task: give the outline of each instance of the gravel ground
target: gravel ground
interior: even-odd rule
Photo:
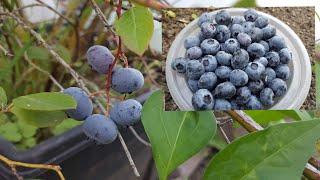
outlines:
[[[315,53],[314,48],[315,44],[314,39],[315,33],[314,22],[314,15],[315,9],[312,7],[297,7],[283,8],[271,7],[269,8],[255,8],[258,10],[272,15],[276,17],[281,20],[292,28],[296,32],[303,42],[307,49],[312,60],[313,65],[315,58]],[[176,17],[172,18],[165,14],[163,16],[163,49],[165,56],[169,49],[171,44],[177,35],[187,24],[193,20],[192,14],[199,16],[202,12],[215,10],[217,9],[170,9],[175,13]],[[165,93],[165,110],[178,110],[177,106],[173,100],[166,85],[164,74],[165,65],[163,65],[163,75],[161,84],[163,85]],[[316,102],[315,93],[315,77],[313,73],[311,89],[308,96],[301,109],[315,109]]]

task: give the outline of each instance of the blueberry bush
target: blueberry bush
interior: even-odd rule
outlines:
[[[158,9],[164,6],[155,2],[139,0],[124,5],[122,1],[108,2],[91,0],[83,4],[72,5],[71,10],[79,12],[75,16],[75,22],[70,20],[73,14],[66,16],[61,14],[55,25],[43,23],[32,26],[15,10],[17,3],[4,0],[2,4],[6,9],[0,12],[1,26],[0,47],[1,51],[0,62],[0,135],[23,149],[32,147],[47,137],[42,137],[44,133],[59,134],[82,123],[82,129],[88,140],[99,144],[112,146],[112,142],[118,138],[124,148],[134,175],[140,177],[139,173],[119,130],[132,130],[134,124],[141,122],[149,140],[138,139],[152,151],[159,179],[169,179],[171,174],[190,161],[199,163],[194,157],[200,157],[201,162],[209,158],[202,179],[298,179],[302,178],[319,179],[319,171],[318,154],[314,153],[316,141],[319,137],[320,123],[317,112],[295,111],[237,111],[213,112],[209,111],[187,112],[167,112],[163,110],[163,93],[159,90],[154,92],[143,105],[134,99],[139,94],[156,86],[149,71],[145,72],[141,66],[150,65],[146,63],[139,63],[149,56],[155,56],[148,48],[153,29],[153,19],[151,9]],[[213,106],[208,89],[218,78],[223,78],[226,72],[231,71],[228,62],[228,54],[222,52],[218,63],[225,63],[216,77],[211,73],[201,77],[205,83],[201,84],[204,88],[195,101],[201,105],[205,102],[210,110]],[[23,179],[15,167],[21,166],[29,168],[42,168],[56,171],[61,179],[66,179],[58,165],[34,164],[14,161],[0,154],[0,161],[8,165],[17,179]],[[206,70],[216,69],[217,64],[209,54],[200,64],[207,64]],[[105,16],[110,10],[118,15],[114,25],[110,25]],[[216,91],[218,96],[228,95],[235,90],[228,85],[223,85],[223,91]],[[84,25],[94,10],[97,14],[87,32]],[[249,97],[249,88],[243,88],[237,92],[239,97],[245,99]],[[190,47],[198,43],[196,39],[189,39],[185,47]],[[220,99],[218,105],[223,109],[230,104]],[[161,67],[160,63],[152,61],[150,67]],[[190,50],[190,56],[197,55],[199,49]],[[183,67],[176,65],[177,71],[185,72]],[[45,6],[40,0],[36,6]],[[260,83],[254,84],[254,88],[260,88]],[[244,73],[240,71],[234,71],[235,75]],[[84,36],[81,43],[77,37]],[[195,68],[192,75],[198,76]],[[190,88],[195,87],[191,79]],[[196,61],[193,67],[200,66]],[[107,9],[103,9],[103,5],[108,5]],[[244,83],[233,79],[236,83]],[[268,89],[264,94],[268,97]],[[56,36],[56,33],[64,37]],[[188,175],[182,177],[188,179]]]

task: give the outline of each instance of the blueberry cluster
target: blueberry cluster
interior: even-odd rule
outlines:
[[[93,105],[89,96],[81,89],[77,87],[69,87],[62,92],[73,97],[77,103],[76,109],[71,109],[66,111],[69,117],[78,120],[85,120],[83,124],[83,131],[90,139],[95,141],[100,144],[107,144],[112,142],[116,139],[118,132],[117,125],[122,126],[127,126],[132,125],[139,121],[141,116],[142,106],[139,102],[133,99],[128,99],[115,104],[110,111],[110,116],[107,116],[99,114],[93,114]],[[114,68],[112,73],[111,88],[117,92],[122,93],[130,93],[139,89],[144,85],[144,78],[141,72],[132,68]],[[107,74],[109,71],[109,67],[113,64],[115,59],[109,49],[103,46],[96,45],[89,48],[87,52],[87,58],[88,62],[92,67],[93,69],[102,74]]]
[[[209,12],[204,13],[199,17],[198,24],[201,30],[198,35],[187,37],[184,42],[186,53],[185,57],[181,57],[173,60],[171,66],[176,72],[185,74],[189,89],[193,92],[192,103],[195,110],[201,110],[258,109],[264,109],[268,108],[274,104],[274,99],[281,97],[287,92],[287,81],[290,76],[290,71],[288,64],[292,59],[292,53],[287,47],[283,38],[277,35],[275,27],[271,25],[266,17],[259,15],[254,9],[250,9],[244,12],[243,16],[231,16],[227,11],[222,10],[217,13]]]

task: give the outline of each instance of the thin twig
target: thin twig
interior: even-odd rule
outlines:
[[[253,120],[250,116],[246,115],[243,111],[239,110],[234,110],[236,111],[227,111],[228,114],[242,126],[249,132],[253,132],[263,130],[263,127],[261,126]],[[320,177],[320,173],[316,168],[311,165],[311,163],[307,163],[304,170],[304,175],[309,178],[314,179],[312,178],[317,177],[316,179],[319,179]]]
[[[218,124],[219,129],[225,140],[229,145],[231,142],[225,132],[221,125]]]
[[[129,128],[136,138],[143,144],[149,147],[151,147],[151,144],[143,139],[143,137],[142,139],[132,126],[129,126]]]
[[[13,55],[0,44],[0,49],[4,54],[4,55],[9,57],[13,57]]]
[[[124,144],[124,140],[121,134],[119,133],[118,132],[118,136],[121,143],[123,147],[125,152],[126,152],[130,165],[132,168],[136,177],[140,177],[140,175],[136,167],[129,151],[125,143]]]
[[[61,170],[60,166],[56,165],[40,164],[36,164],[20,162],[14,161],[9,159],[2,155],[0,155],[0,160],[7,164],[8,166],[12,168],[12,167],[19,166],[28,168],[45,169],[52,170],[56,172],[61,180],[65,180],[65,179],[61,171]]]
[[[109,30],[115,37],[116,35],[116,34],[113,28],[112,29],[112,25],[110,25],[107,19],[104,15],[104,14],[95,1],[96,0],[90,0],[91,4],[92,4],[93,8],[98,16],[100,20],[101,20],[104,25],[104,27],[107,29],[105,30]]]
[[[64,88],[51,74],[40,67],[38,66],[30,60],[28,55],[25,51],[24,55],[24,59],[33,67],[37,70],[47,75],[50,79],[60,90],[61,91],[65,90],[64,89]],[[16,36],[15,39],[20,48],[24,47],[23,46],[21,41]]]

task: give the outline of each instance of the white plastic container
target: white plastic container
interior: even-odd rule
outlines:
[[[310,88],[312,75],[310,59],[307,51],[301,40],[291,28],[278,19],[268,14],[258,11],[259,14],[268,18],[269,20],[269,24],[273,25],[277,30],[277,35],[283,37],[288,47],[292,51],[293,61],[289,65],[291,72],[290,78],[287,82],[288,90],[285,95],[275,100],[276,103],[270,109],[284,110],[287,109],[299,109],[304,102],[308,94]],[[171,69],[171,64],[172,60],[179,57],[184,57],[186,51],[184,47],[184,42],[185,38],[191,35],[195,35],[201,30],[197,25],[198,19],[195,19],[181,31],[173,42],[168,53],[166,63],[166,79],[169,90],[174,101],[181,110],[194,110],[191,101],[193,93],[190,90],[187,85],[186,79],[184,74],[180,74]],[[229,12],[232,16],[241,15],[248,9],[236,8],[224,9]],[[219,11],[218,9],[215,13]]]

